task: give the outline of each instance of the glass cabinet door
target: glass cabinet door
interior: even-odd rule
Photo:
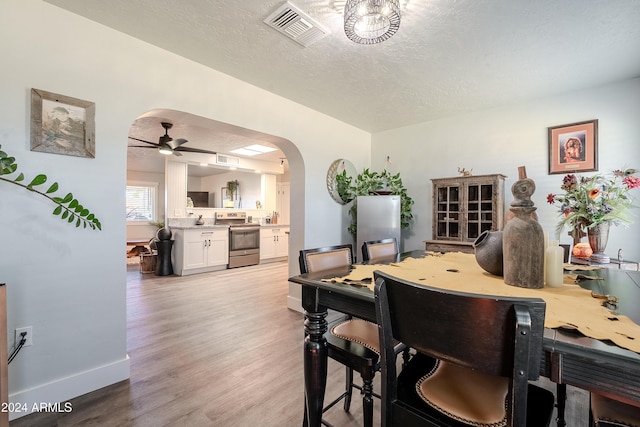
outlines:
[[[461,212],[462,204],[460,187],[457,185],[437,187],[436,228],[435,226],[436,238],[445,240],[450,239],[458,240],[461,231],[462,211]]]
[[[492,229],[493,221],[493,200],[494,196],[493,185],[489,184],[469,184],[467,188],[467,226],[465,239],[474,240],[483,232]]]

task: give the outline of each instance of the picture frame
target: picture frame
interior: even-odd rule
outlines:
[[[574,172],[598,171],[598,119],[556,126],[548,127],[549,161],[549,174],[564,174]]]
[[[31,151],[43,152],[64,155],[95,158],[95,103],[49,92],[39,89],[31,88],[31,111],[30,134]]]

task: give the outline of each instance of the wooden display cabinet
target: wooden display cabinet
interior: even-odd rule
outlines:
[[[427,250],[444,252],[455,251],[470,253],[474,252],[472,244],[481,233],[488,230],[493,231],[502,229],[504,224],[504,181],[506,176],[499,174],[432,179],[433,187],[432,201],[433,205],[432,230],[432,240],[425,241]]]

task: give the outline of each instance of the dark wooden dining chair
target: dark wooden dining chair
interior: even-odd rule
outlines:
[[[396,238],[389,238],[377,240],[371,240],[363,242],[362,249],[363,262],[373,259],[382,258],[388,258],[398,254],[398,244]]]
[[[640,407],[633,406],[592,392],[590,395],[590,425],[593,427],[640,427]]]
[[[541,299],[531,299],[476,295],[439,289],[417,284],[376,271],[374,275],[376,312],[380,331],[383,400],[382,405],[382,426],[490,426],[533,427],[549,425],[554,405],[553,393],[528,383],[538,378],[544,326],[545,302]],[[395,338],[418,352],[398,375],[393,350]]]
[[[349,412],[353,388],[361,391],[363,395],[363,410],[364,426],[369,427],[373,425],[373,396],[380,396],[373,394],[373,380],[375,372],[379,370],[379,342],[377,325],[371,322],[347,316],[329,324],[325,335],[329,357],[346,366],[346,383],[345,392],[323,408],[324,413],[344,398],[344,410]],[[353,261],[352,244],[300,250],[299,261],[301,274],[334,269],[351,265]],[[362,386],[354,383],[353,378],[353,370],[358,372],[362,379]]]

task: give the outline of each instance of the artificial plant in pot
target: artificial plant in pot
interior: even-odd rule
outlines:
[[[399,195],[401,199],[401,228],[408,228],[411,224],[413,217],[412,212],[413,200],[407,193],[399,173],[393,175],[385,169],[381,172],[371,171],[367,168],[354,179],[344,172],[336,176],[337,186],[337,190],[343,200],[348,201],[354,201],[349,210],[352,219],[352,223],[348,226],[348,231],[355,236],[357,233],[357,204],[355,200],[357,196],[380,195]]]
[[[238,181],[236,180],[234,181],[228,181],[227,183],[227,187],[229,195],[231,200],[234,200],[234,194],[236,193],[238,185]]]

